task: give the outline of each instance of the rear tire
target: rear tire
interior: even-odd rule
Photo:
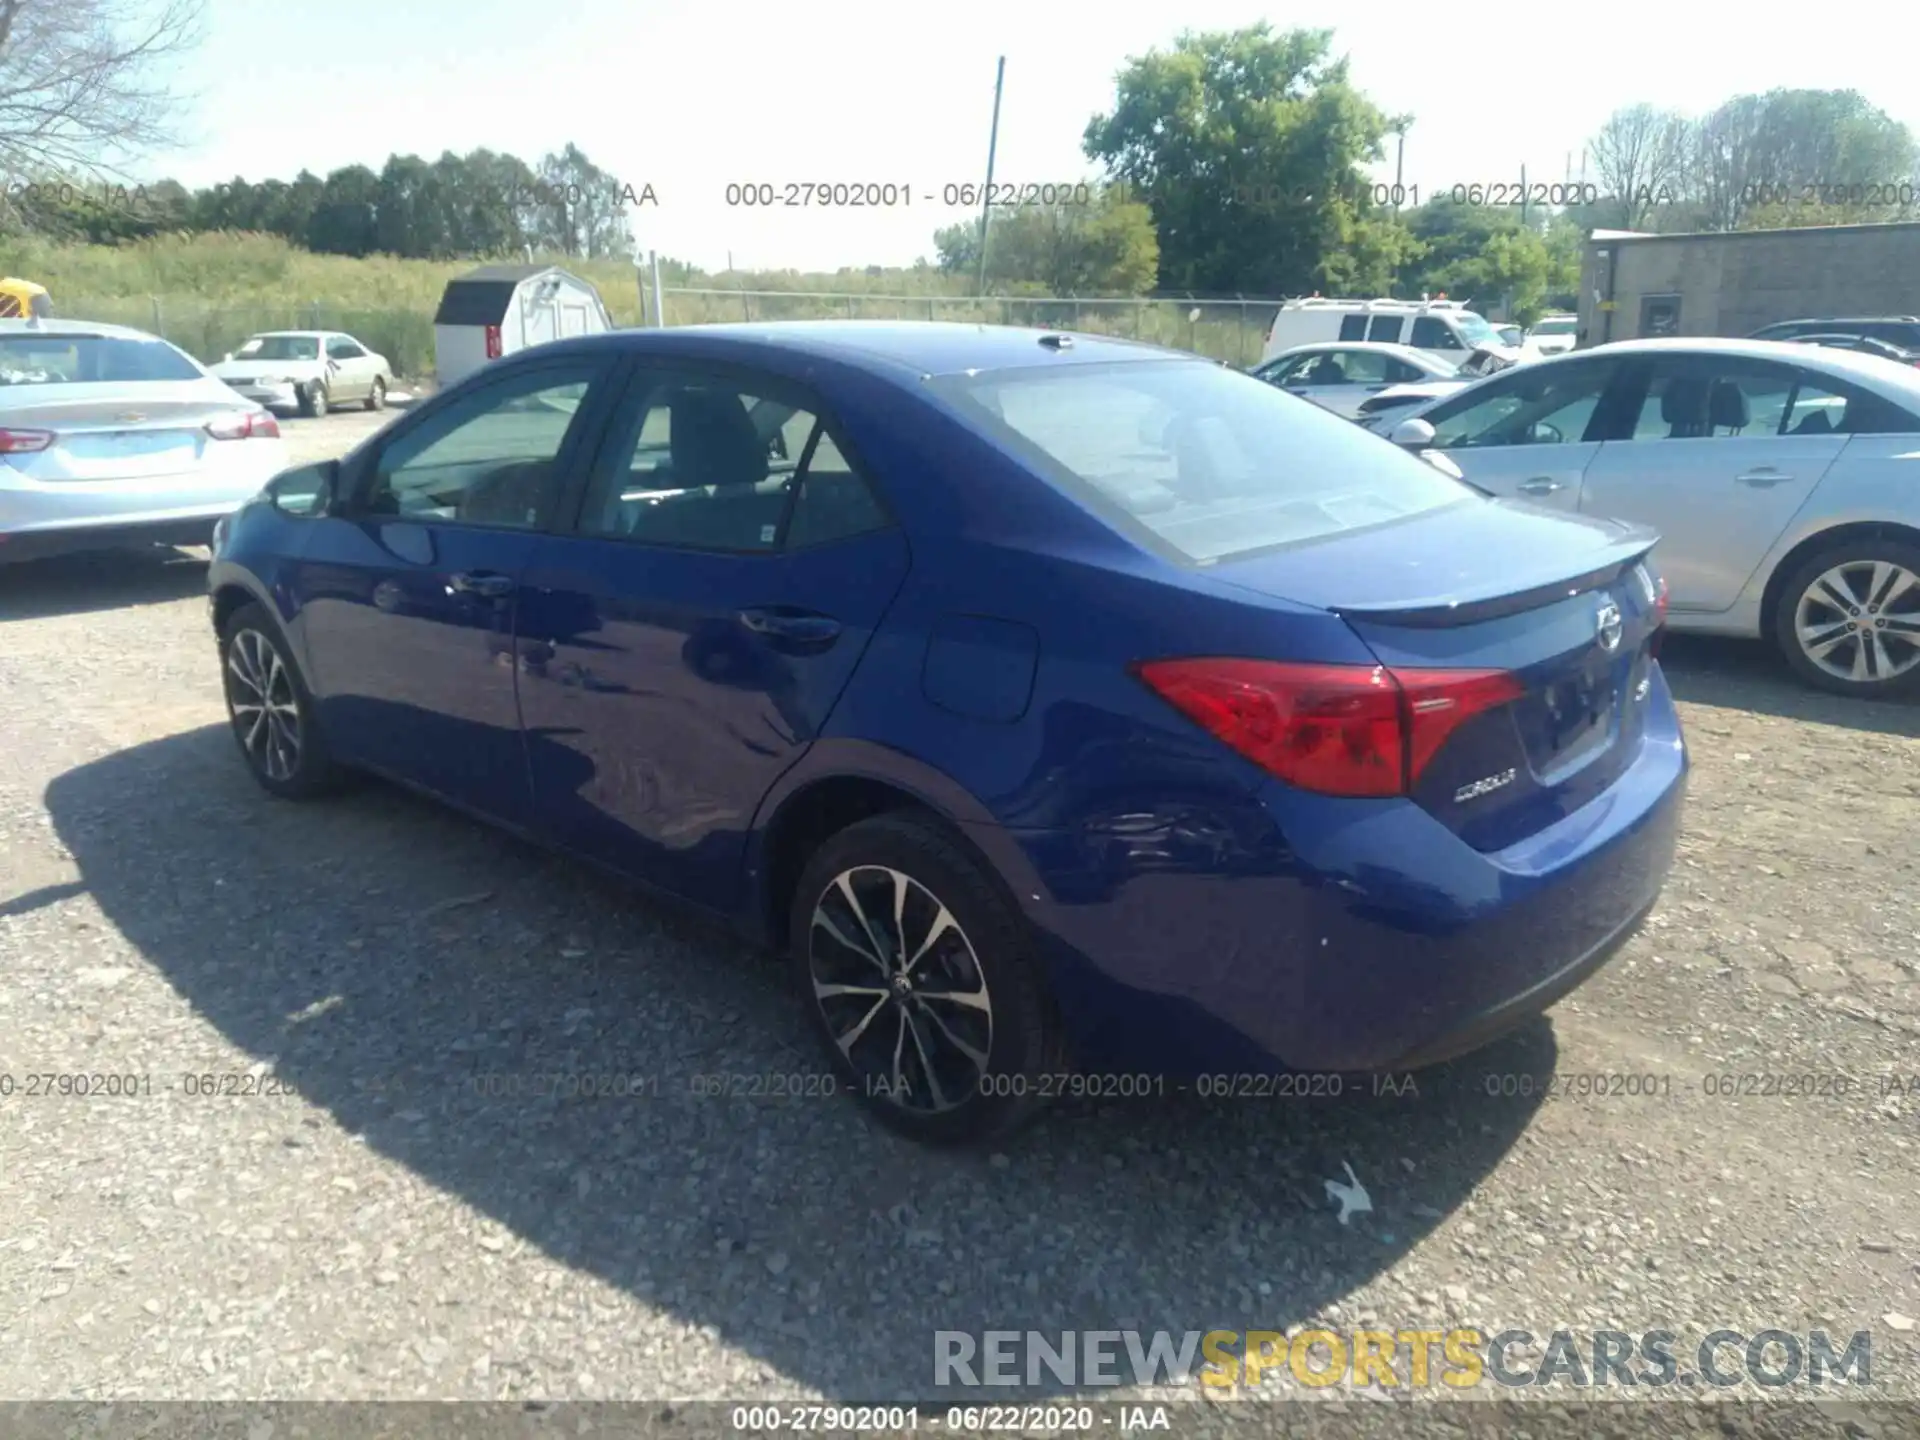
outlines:
[[[317,721],[317,707],[292,657],[283,632],[262,606],[251,602],[237,608],[222,627],[218,649],[231,728],[250,772],[264,789],[282,799],[303,800],[339,791],[350,777],[331,757]]]
[[[370,412],[376,412],[385,408],[387,384],[383,377],[376,377],[365,402],[365,409]]]
[[[861,821],[834,835],[811,857],[797,885],[789,914],[790,963],[798,999],[837,1079],[889,1127],[915,1140],[943,1146],[976,1142],[1011,1132],[1039,1113],[1044,1075],[1065,1063],[1060,1033],[1026,921],[990,873],[937,824],[914,815],[895,813]]]
[[[1863,539],[1839,544],[1813,554],[1788,575],[1779,591],[1769,623],[1773,637],[1791,669],[1808,684],[1832,693],[1859,698],[1888,698],[1920,693],[1920,546],[1894,539]]]

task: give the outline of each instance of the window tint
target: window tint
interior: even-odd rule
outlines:
[[[1398,343],[1403,325],[1403,317],[1383,315],[1373,317],[1369,326],[1367,338],[1371,341],[1389,343]]]
[[[1417,348],[1432,350],[1461,350],[1465,347],[1449,326],[1441,319],[1429,316],[1414,317],[1409,344]]]
[[[1425,417],[1435,426],[1434,448],[1445,449],[1549,443],[1573,443],[1583,440],[1614,370],[1612,365],[1549,365],[1536,369],[1524,369],[1441,405]]]
[[[1019,369],[932,381],[982,430],[1027,462],[1039,476],[1085,505],[1123,535],[1201,562],[1400,518],[1472,498],[1473,491],[1329,410],[1291,402],[1272,388],[1212,363],[1173,361]]]
[[[555,464],[593,377],[593,372],[573,368],[530,372],[477,392],[397,438],[380,454],[366,505],[371,513],[520,528],[536,526],[555,486]]]
[[[1780,433],[1795,386],[1793,370],[1733,360],[1718,361],[1686,357],[1656,361],[1651,371],[1648,391],[1635,423],[1632,438],[1639,440],[1772,435]]]
[[[1345,341],[1355,341],[1365,339],[1369,317],[1363,314],[1349,314],[1342,317],[1338,339]]]
[[[655,545],[742,552],[773,551],[780,543],[783,524],[789,527],[788,545],[818,544],[879,528],[889,523],[862,479],[855,474],[815,414],[777,399],[751,394],[722,380],[670,375],[654,382],[622,424],[617,421],[606,461],[590,486],[578,527],[584,533],[618,537]]]

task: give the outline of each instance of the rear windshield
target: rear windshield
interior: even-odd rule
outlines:
[[[0,385],[122,383],[186,381],[202,378],[193,360],[161,340],[85,335],[14,335],[0,337]]]
[[[935,383],[973,422],[1125,534],[1199,564],[1388,521],[1464,501],[1475,492],[1353,422],[1233,369],[1197,360],[1009,370],[947,377]]]
[[[1534,328],[1532,334],[1547,336],[1574,334],[1577,328],[1577,320],[1569,319],[1553,319],[1540,321]]]

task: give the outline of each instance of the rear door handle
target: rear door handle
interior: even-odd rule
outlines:
[[[1736,478],[1737,482],[1749,486],[1764,488],[1791,481],[1794,477],[1773,467],[1762,467],[1757,469],[1739,474]]]
[[[1549,477],[1535,477],[1521,483],[1517,488],[1523,493],[1531,495],[1544,495],[1553,493],[1563,488],[1562,483]]]
[[[479,571],[456,573],[449,578],[449,586],[452,591],[484,598],[504,598],[512,594],[517,587],[511,577],[493,572]]]
[[[738,619],[745,628],[772,641],[793,645],[823,648],[835,641],[842,630],[839,622],[828,616],[814,612],[782,607],[758,607],[740,611]]]

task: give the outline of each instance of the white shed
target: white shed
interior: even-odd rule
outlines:
[[[605,332],[615,327],[595,287],[589,282],[550,265],[489,264],[450,280],[434,319],[437,380],[442,387],[453,384],[492,359],[538,344],[567,337]]]

